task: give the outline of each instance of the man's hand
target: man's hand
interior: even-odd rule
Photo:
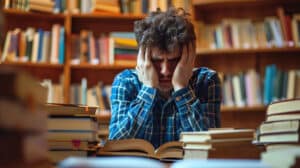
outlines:
[[[174,88],[175,92],[176,91],[183,88],[187,86],[190,78],[191,78],[192,74],[192,71],[194,67],[195,55],[195,45],[192,43],[187,44],[189,45],[183,46],[183,48],[182,55],[180,60],[177,65],[173,74],[172,80],[172,84]]]
[[[140,81],[145,85],[149,87],[158,88],[159,84],[158,76],[156,71],[151,61],[150,50],[149,48],[144,49],[144,47],[140,47],[137,59],[137,64],[136,68],[138,75]]]

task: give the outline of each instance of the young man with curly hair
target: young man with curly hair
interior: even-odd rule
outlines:
[[[136,70],[125,70],[116,76],[112,85],[112,93],[111,97],[112,115],[110,123],[109,135],[109,139],[124,139],[137,138],[144,139],[152,143],[156,148],[165,142],[178,140],[179,136],[182,131],[199,131],[214,127],[220,127],[220,116],[221,88],[219,79],[216,72],[204,67],[194,69],[195,53],[195,35],[194,28],[188,17],[189,15],[182,9],[169,8],[166,12],[157,11],[150,13],[150,15],[144,19],[135,22],[134,30],[139,47]]]

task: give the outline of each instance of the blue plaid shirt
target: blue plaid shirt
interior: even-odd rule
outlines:
[[[138,138],[147,140],[152,143],[155,148],[166,142],[171,141],[178,140],[179,136],[182,131],[199,131],[214,127],[220,127],[220,116],[221,88],[220,81],[216,72],[207,68],[201,67],[194,71],[189,83],[188,87],[179,90],[175,92],[173,91],[169,99],[165,99],[159,94],[157,89],[145,86],[139,81],[136,70],[125,70],[116,76],[112,85],[111,103],[112,107],[112,113],[109,130],[109,139],[121,139]]]

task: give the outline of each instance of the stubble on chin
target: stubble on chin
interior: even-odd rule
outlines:
[[[171,90],[174,88],[171,86],[168,87],[164,86],[165,87],[160,86],[158,89],[159,93],[164,97],[166,97],[166,98],[170,96],[171,92]]]

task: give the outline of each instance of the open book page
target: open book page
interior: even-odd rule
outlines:
[[[97,155],[116,156],[140,156],[153,158],[158,159],[170,158],[173,159],[180,159],[183,157],[183,153],[182,142],[174,141],[165,143],[155,150],[155,149],[151,143],[145,140],[141,139],[125,139],[121,140],[115,140],[107,141],[103,148],[102,148],[98,151]]]
[[[151,143],[148,142],[148,141],[141,139],[125,139],[121,140],[115,140],[107,141],[103,148],[100,149],[98,153],[98,155],[110,155],[137,156],[154,157],[154,150],[155,150]]]
[[[183,143],[178,141],[173,141],[165,143],[155,150],[156,157],[160,158],[161,159],[167,159],[165,158],[172,159],[182,159],[183,155]]]

